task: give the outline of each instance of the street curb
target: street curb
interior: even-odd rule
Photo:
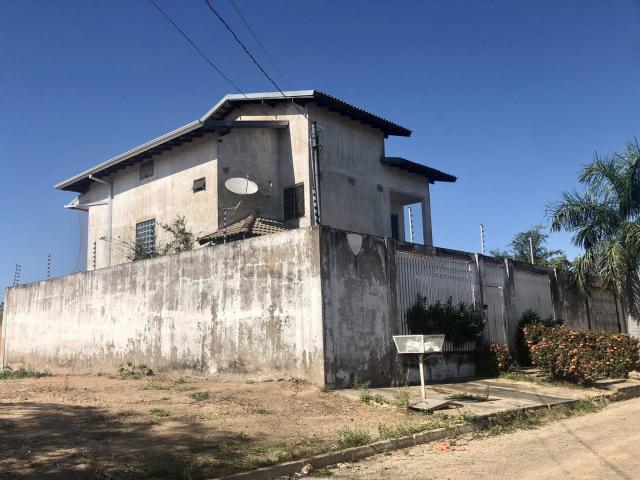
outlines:
[[[301,460],[287,462],[217,478],[212,480],[268,480],[300,472],[304,465],[310,463],[315,469],[346,462],[351,462],[382,453],[427,443],[468,433],[484,430],[483,420],[487,420],[499,414],[507,414],[545,409],[552,409],[560,407],[573,407],[581,401],[590,400],[604,400],[615,402],[640,396],[640,384],[621,388],[614,392],[606,393],[599,396],[574,399],[547,404],[542,404],[510,409],[500,412],[477,416],[477,422],[446,429],[442,428],[419,433],[408,436],[387,440],[383,440],[362,446],[356,447],[320,454]]]

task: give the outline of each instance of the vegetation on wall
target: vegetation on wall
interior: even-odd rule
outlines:
[[[193,233],[188,230],[186,226],[185,216],[178,215],[168,224],[160,224],[161,228],[168,234],[169,239],[161,248],[162,255],[184,252],[193,249],[195,244],[195,239]]]
[[[122,241],[121,245],[125,252],[126,258],[130,261],[137,261],[164,255],[173,254],[191,250],[195,247],[195,235],[186,227],[186,221],[184,216],[177,215],[169,224],[158,223],[160,227],[166,234],[167,241],[164,243],[158,243],[153,251],[148,251],[141,245],[135,241]]]
[[[468,341],[477,341],[481,339],[485,324],[481,310],[476,306],[461,302],[454,306],[451,296],[446,303],[437,302],[428,306],[426,297],[418,294],[416,303],[408,309],[406,317],[408,328],[411,334],[444,334],[446,340],[458,345]]]
[[[566,380],[584,384],[588,384],[601,377],[616,378],[624,378],[637,367],[640,359],[640,341],[625,334],[612,334],[594,331],[574,329],[563,326],[546,326],[540,323],[534,323],[524,327],[524,336],[531,353],[532,363],[552,379]]]

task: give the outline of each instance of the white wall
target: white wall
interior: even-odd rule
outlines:
[[[25,364],[41,368],[115,372],[118,364],[129,361],[146,364],[156,370],[171,369],[191,369],[205,373],[228,372],[296,375],[318,383],[324,382],[322,314],[318,229],[298,229],[268,236],[82,273],[8,289],[5,308],[6,362],[11,365]]]
[[[188,229],[196,235],[211,232],[217,229],[218,220],[217,203],[218,186],[217,181],[217,134],[207,134],[188,143],[153,157],[154,163],[154,176],[140,181],[140,164],[134,165],[108,176],[105,180],[113,182],[113,220],[112,265],[127,262],[128,251],[122,242],[135,242],[135,224],[152,219],[156,220],[156,232],[159,243],[166,239],[158,223],[169,223],[178,215],[185,215]],[[97,269],[108,266],[108,244],[106,240],[108,227],[108,205],[90,207],[88,219],[87,268],[92,270],[93,258],[93,242],[97,241]],[[89,191],[80,198],[85,203],[107,198],[108,192],[106,185],[93,182]],[[206,191],[192,192],[193,180],[206,177]]]

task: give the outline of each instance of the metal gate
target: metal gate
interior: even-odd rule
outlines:
[[[486,262],[484,266],[483,292],[486,309],[485,311],[487,323],[485,329],[485,342],[490,343],[508,343],[506,324],[506,317],[504,295],[504,288],[505,270],[504,266]]]
[[[409,334],[406,322],[406,313],[409,308],[414,305],[418,294],[426,297],[429,305],[438,301],[445,302],[451,297],[453,302],[475,303],[477,296],[474,279],[473,262],[463,259],[424,255],[402,252],[397,252],[398,296],[398,306],[401,323],[401,334]],[[474,350],[474,344],[470,341],[468,345],[461,345],[455,350]],[[445,350],[452,350],[452,346],[445,342]]]

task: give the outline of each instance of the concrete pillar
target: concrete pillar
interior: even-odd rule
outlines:
[[[429,246],[433,246],[432,230],[430,204],[429,196],[421,201],[422,219],[423,227],[423,231],[424,245]]]
[[[512,260],[504,258],[505,268],[505,272],[503,296],[504,304],[504,322],[505,342],[509,345],[511,349],[515,349],[515,336],[520,319],[518,313],[516,301],[515,278],[514,264]]]

